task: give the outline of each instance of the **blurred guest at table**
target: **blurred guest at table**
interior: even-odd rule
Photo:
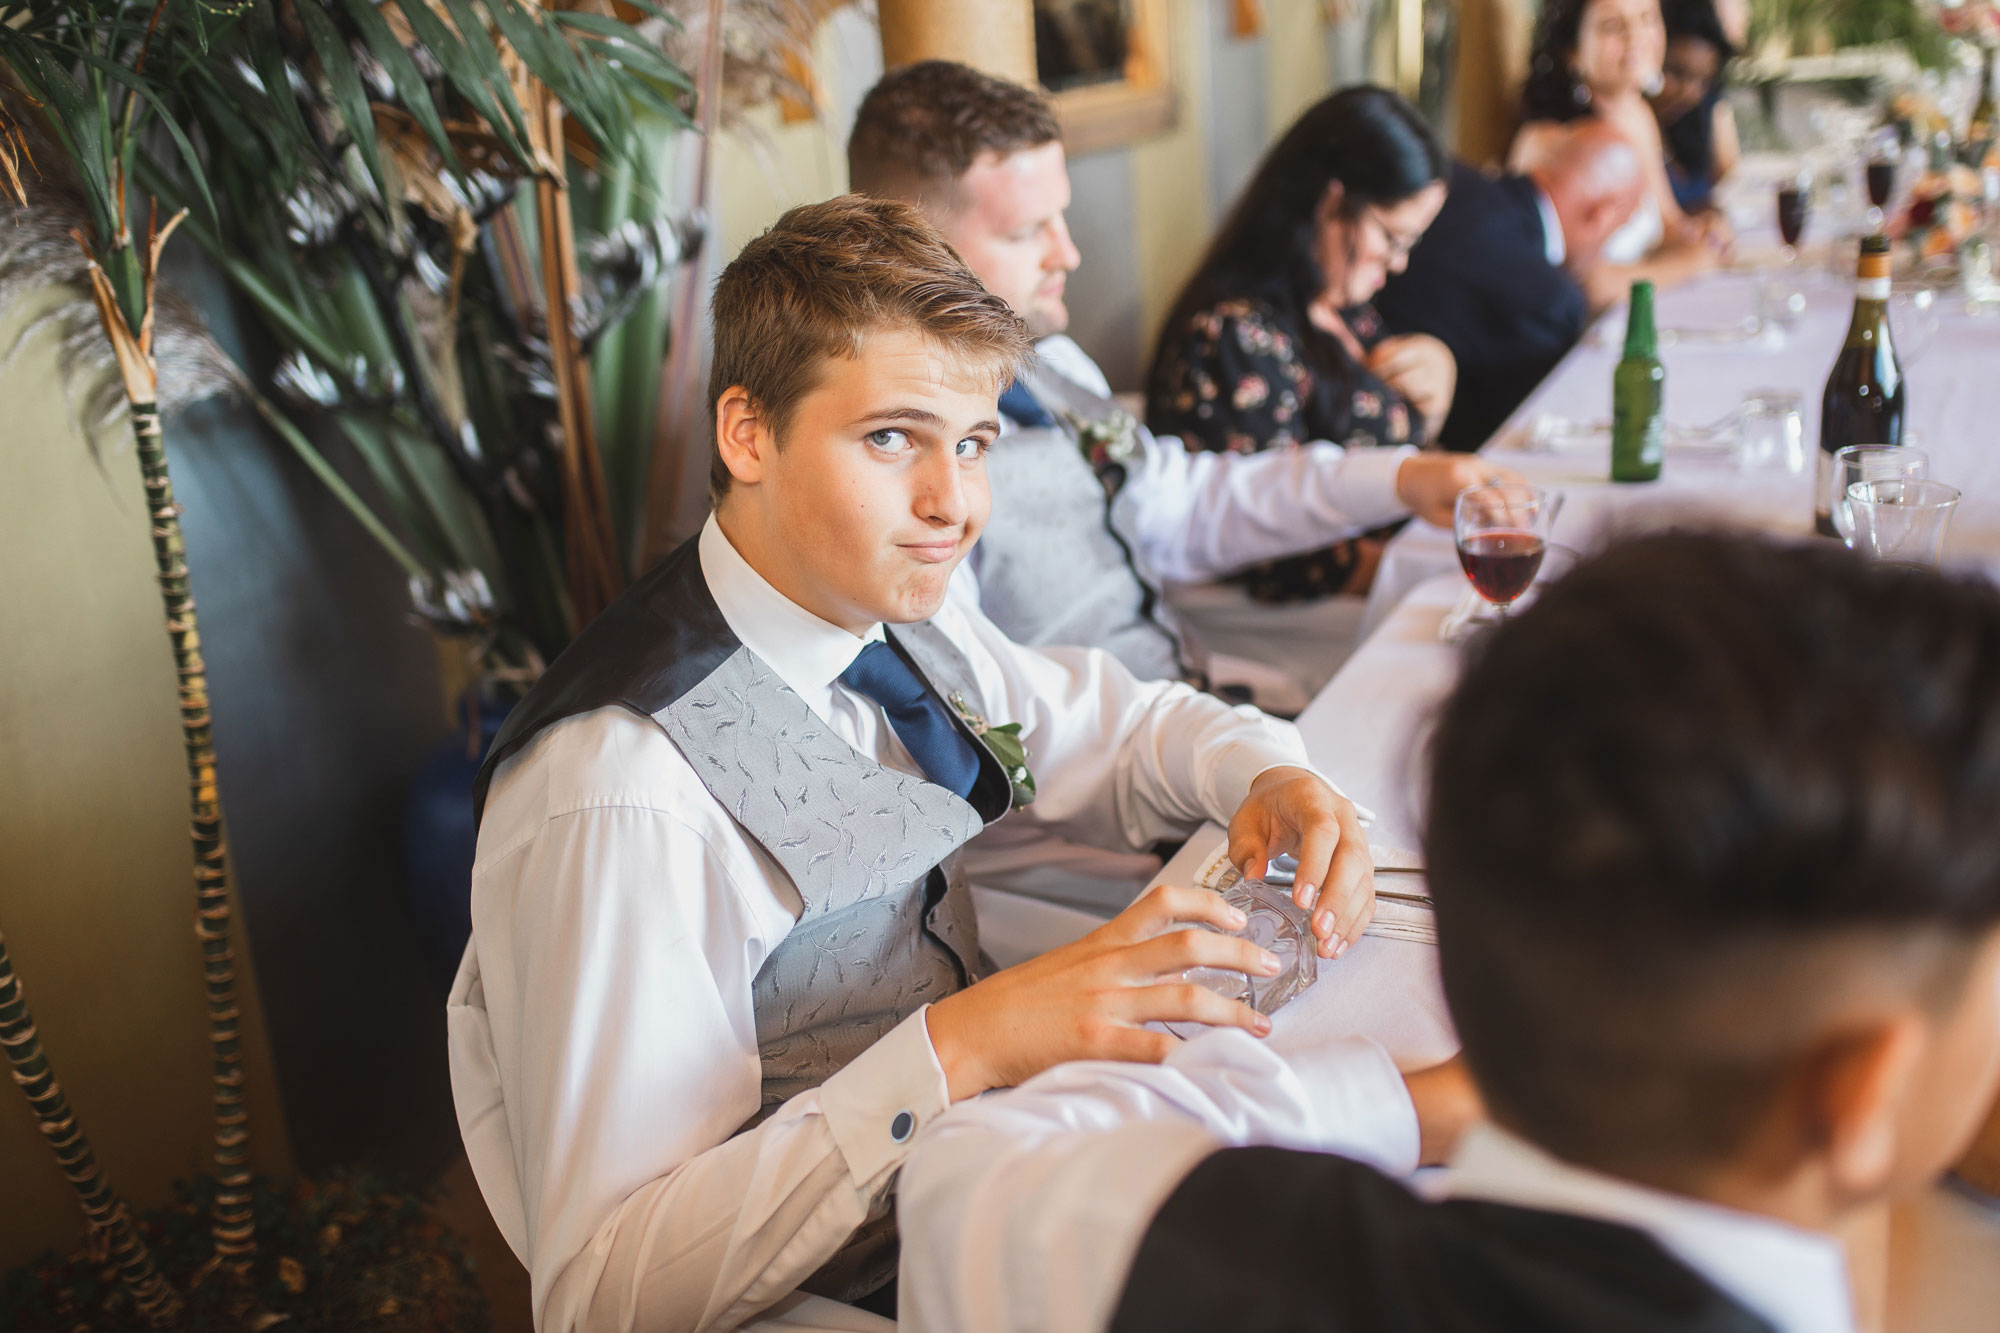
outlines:
[[[1392,334],[1428,333],[1449,347],[1459,371],[1456,392],[1436,441],[1445,449],[1477,450],[1582,336],[1593,314],[1624,294],[1597,261],[1605,240],[1625,222],[1647,187],[1637,155],[1624,138],[1596,120],[1581,120],[1554,136],[1540,163],[1526,174],[1491,174],[1455,162],[1444,207],[1409,257],[1406,271],[1391,276],[1374,303]]]
[[[1370,301],[1390,274],[1398,272],[1444,203],[1447,155],[1417,111],[1393,91],[1364,85],[1335,93],[1305,112],[1263,159],[1167,317],[1148,377],[1147,420],[1153,431],[1177,434],[1190,445],[1228,454],[1293,453],[1306,440],[1329,440],[1358,453],[1428,441],[1451,404],[1457,371],[1446,345],[1429,335],[1389,336]],[[1237,577],[1254,601],[1293,602],[1366,591],[1390,527],[1289,558],[1261,562]]]
[[[1533,169],[1562,125],[1584,118],[1598,118],[1624,136],[1639,154],[1648,178],[1648,192],[1628,223],[1605,244],[1603,257],[1608,264],[1634,266],[1649,260],[1671,260],[1664,271],[1640,271],[1629,274],[1667,284],[1714,265],[1728,239],[1726,224],[1714,214],[1692,219],[1674,199],[1660,127],[1648,98],[1659,86],[1666,42],[1659,0],[1547,0],[1538,21],[1523,98],[1524,121],[1510,153],[1509,165],[1518,172]]]
[[[1284,1013],[1269,1045],[1222,1032],[1188,1042],[1157,1069],[1075,1064],[942,1116],[905,1166],[899,1197],[903,1318],[931,1333],[1278,1330],[1546,1330],[1552,1333],[1853,1333],[1858,1328],[1840,1230],[1888,1200],[1927,1186],[1964,1151],[1992,1102],[2000,1072],[2000,640],[2000,591],[1864,561],[1842,549],[1681,534],[1632,542],[1552,585],[1473,654],[1431,740],[1427,850],[1442,982],[1470,1087],[1450,1067],[1402,1079],[1382,1048],[1361,1037],[1314,1042]],[[1449,1169],[1406,1186],[1395,1176],[1442,1158]]]
[[[848,146],[851,179],[857,191],[916,203],[990,290],[1007,301],[1037,337],[1038,363],[1002,397],[1003,428],[986,461],[995,501],[993,519],[970,561],[982,607],[1010,636],[1025,644],[1078,644],[1106,648],[1142,677],[1250,684],[1260,704],[1296,712],[1337,665],[1336,644],[1314,640],[1314,625],[1291,625],[1283,674],[1191,641],[1161,594],[1163,582],[1208,580],[1262,560],[1323,545],[1412,513],[1448,527],[1455,493],[1494,471],[1404,450],[1347,449],[1347,436],[1291,428],[1299,447],[1256,457],[1189,452],[1177,439],[1157,437],[1120,410],[1099,367],[1067,336],[1066,278],[1081,260],[1064,221],[1071,190],[1058,123],[1044,94],[951,62],[929,61],[889,71],[863,101]],[[1247,637],[1210,643],[1235,653],[1260,646]]]
[[[1664,0],[1663,11],[1667,41],[1659,90],[1651,101],[1661,129],[1669,181],[1677,203],[1690,216],[1713,208],[1712,190],[1735,166],[1740,157],[1740,143],[1732,110],[1726,98],[1726,67],[1736,53],[1712,0]]]

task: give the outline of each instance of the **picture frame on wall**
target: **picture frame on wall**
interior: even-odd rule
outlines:
[[[1171,65],[1171,0],[1023,0],[1033,7],[1037,79],[1052,92],[1067,151],[1072,157],[1124,145],[1173,128],[1178,110]]]

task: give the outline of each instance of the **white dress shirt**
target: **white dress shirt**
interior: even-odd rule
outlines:
[[[795,886],[706,790],[681,752],[653,720],[612,706],[553,724],[496,772],[484,811],[472,887],[473,935],[448,1005],[454,1097],[472,1166],[500,1229],[531,1271],[536,1327],[545,1330],[687,1330],[735,1327],[793,1292],[883,1200],[909,1147],[889,1127],[905,1111],[922,1127],[945,1108],[947,1087],[920,1011],[815,1090],[793,1097],[753,1131],[735,1132],[759,1109],[761,1078],[751,982],[802,910]],[[1026,650],[1008,641],[972,606],[953,598],[933,621],[965,654],[995,721],[1020,721],[1040,790],[1035,804],[1010,816],[1072,839],[1136,848],[1232,814],[1259,772],[1306,762],[1292,727],[1166,682],[1140,683],[1103,652]],[[698,540],[702,572],[728,627],[836,733],[889,767],[918,772],[877,706],[836,680],[868,640],[820,620],[776,592],[735,550],[712,517]]]
[[[1113,522],[1133,536],[1144,576],[1155,584],[1202,582],[1222,577],[1258,563],[1316,549],[1408,516],[1409,510],[1396,495],[1396,473],[1416,450],[1413,446],[1349,450],[1324,440],[1244,455],[1187,448],[1177,436],[1156,436],[1143,428],[1137,435],[1142,446],[1113,505]],[[1101,370],[1074,340],[1059,334],[1036,343],[1044,366],[1100,396],[1110,398],[1110,387]],[[1003,435],[1018,426],[1003,421]]]
[[[899,1293],[901,1324],[920,1333],[1100,1333],[1114,1313],[1133,1259],[1153,1216],[1195,1165],[1220,1147],[1265,1144],[1339,1153],[1397,1175],[1413,1170],[1419,1152],[1415,1115],[1402,1079],[1379,1046],[1355,1037],[1282,1055],[1240,1032],[1222,1029],[1189,1043],[1158,1067],[1076,1064],[954,1108],[935,1123],[904,1167],[898,1204],[903,1236]],[[1450,1166],[1420,1186],[1426,1196],[1476,1198],[1624,1223],[1647,1233],[1688,1266],[1786,1333],[1854,1333],[1843,1249],[1835,1239],[1765,1218],[1643,1188],[1563,1164],[1499,1129],[1484,1125],[1469,1132]]]

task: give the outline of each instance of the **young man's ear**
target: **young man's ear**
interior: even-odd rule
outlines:
[[[1897,1174],[1902,1126],[1933,1031],[1920,1012],[1912,1009],[1835,1040],[1819,1055],[1808,1093],[1820,1132],[1828,1183],[1839,1203],[1856,1203],[1882,1196]]]
[[[753,485],[761,481],[774,443],[762,411],[742,386],[730,386],[720,395],[716,403],[715,434],[719,454],[735,483]]]

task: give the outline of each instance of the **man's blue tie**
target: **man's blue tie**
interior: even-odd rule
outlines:
[[[1002,413],[1017,425],[1026,428],[1054,428],[1058,422],[1017,379],[999,396],[998,405]]]
[[[886,642],[870,642],[839,678],[840,682],[881,705],[896,735],[930,781],[966,799],[972,791],[980,766],[977,748],[955,726],[944,704]]]

